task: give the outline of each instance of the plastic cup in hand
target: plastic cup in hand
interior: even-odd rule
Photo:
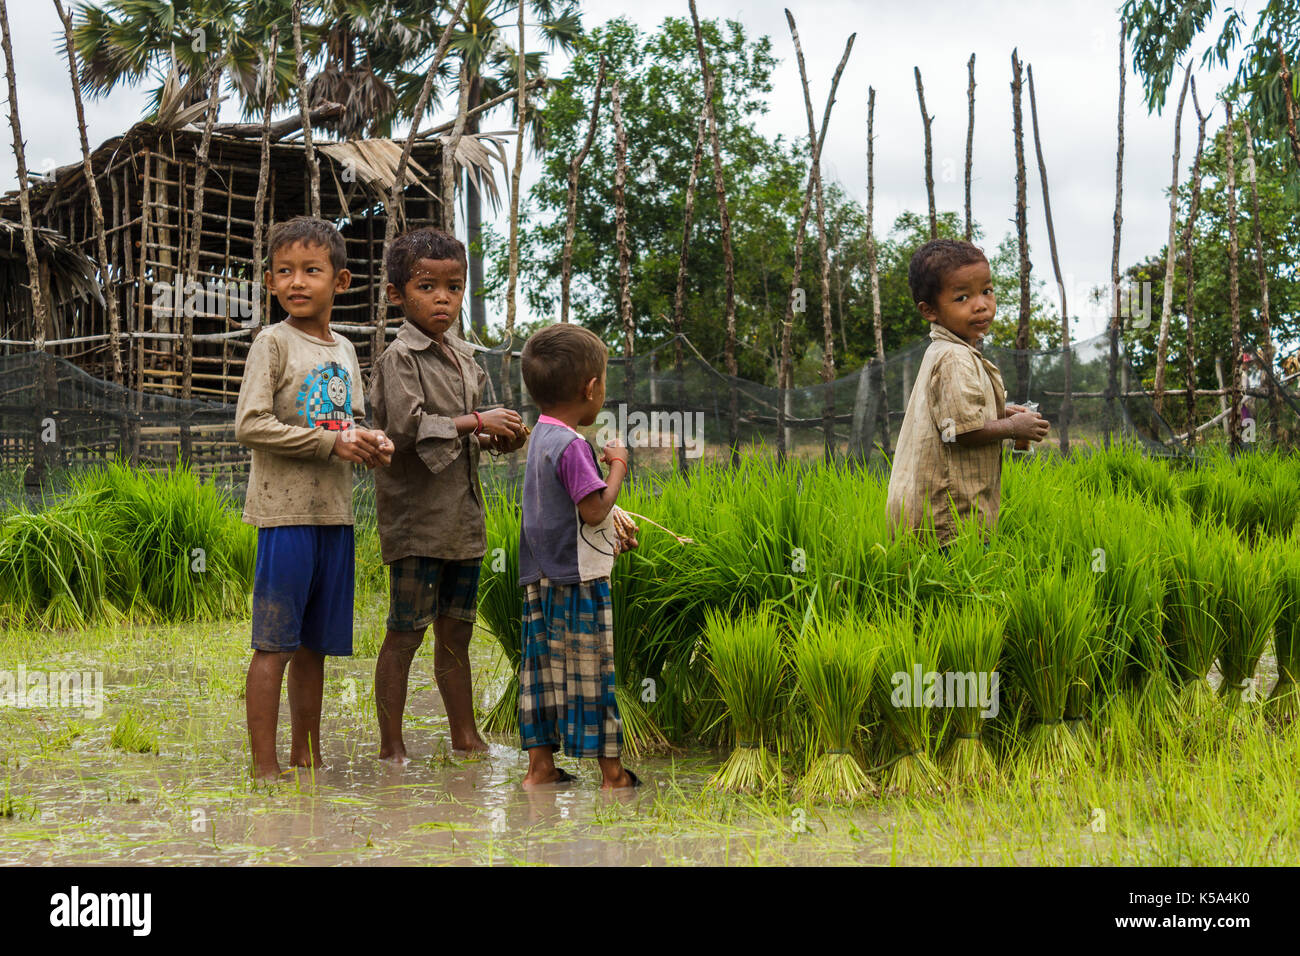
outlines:
[[[1014,445],[1014,449],[1018,451],[1028,451],[1029,447],[1029,440],[1026,438],[1016,438]],[[1037,413],[1039,409],[1039,404],[1035,402],[1027,401],[1021,404],[1025,410],[1029,412]]]

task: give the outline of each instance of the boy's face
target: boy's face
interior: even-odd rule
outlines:
[[[438,338],[451,327],[459,315],[465,290],[465,267],[457,259],[418,259],[412,266],[410,278],[400,291],[392,282],[386,287],[389,300],[401,307],[405,316],[432,338]]]
[[[961,266],[946,273],[934,304],[923,302],[919,304],[920,311],[928,321],[936,322],[959,337],[973,344],[984,336],[990,327],[996,312],[996,300],[992,286],[991,271],[987,260]]]
[[[329,250],[323,246],[300,241],[278,248],[272,256],[271,268],[266,275],[266,284],[290,317],[301,319],[317,319],[328,317],[335,295],[347,289],[350,284],[350,273],[346,268],[335,272],[331,263]]]

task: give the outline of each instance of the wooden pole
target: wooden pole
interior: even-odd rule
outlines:
[[[1126,24],[1121,19],[1119,35],[1119,85],[1117,131],[1115,207],[1113,217],[1113,237],[1111,271],[1112,291],[1112,314],[1109,326],[1109,353],[1106,403],[1104,417],[1103,445],[1109,450],[1113,430],[1117,424],[1116,405],[1118,393],[1119,342],[1122,318],[1119,263],[1122,222],[1122,196],[1123,176]]]
[[[1157,346],[1153,402],[1157,413],[1163,413],[1163,408],[1169,330],[1172,314],[1178,207],[1178,186],[1181,139],[1181,121],[1185,99],[1189,86],[1192,64],[1189,60],[1181,90],[1175,117],[1175,128],[1169,217],[1161,318]]]
[[[1300,131],[1297,126],[1300,122],[1300,111],[1297,107],[1293,86],[1293,77],[1285,51],[1280,41],[1277,44],[1281,66],[1279,75],[1282,82],[1286,123],[1294,161],[1300,167]]]
[[[930,233],[929,237],[931,241],[938,239],[937,219],[932,160],[932,142],[931,125],[933,117],[928,114],[925,104],[921,73],[919,67],[914,67],[915,81],[921,115],[923,121],[925,154],[924,161],[925,182],[927,191]]]
[[[1064,393],[1059,416],[1060,448],[1063,455],[1069,455],[1069,427],[1072,411],[1072,354],[1068,306],[1065,286],[1061,272],[1050,204],[1048,178],[1040,139],[1032,65],[1028,65],[1027,71],[1031,110],[1031,121],[1037,164],[1039,169],[1051,258],[1060,298],[1063,367],[1064,375]]]
[[[1022,70],[1017,51],[1012,51],[1013,80],[1011,85],[1013,108],[1013,129],[1016,164],[1016,221],[1019,256],[1019,282],[1020,292],[1018,326],[1015,340],[1017,377],[1016,396],[1023,392],[1028,399],[1029,367],[1027,352],[1029,345],[1031,305],[1030,282],[1030,264],[1027,231],[1027,184],[1024,145],[1022,107]]]
[[[874,116],[875,90],[869,86],[868,97],[867,208],[866,231],[868,263],[872,304],[872,316],[875,347],[875,363],[878,367],[879,383],[878,419],[881,431],[881,443],[885,454],[891,454],[891,437],[885,376],[885,361],[877,247],[874,235]]]
[[[314,149],[308,105],[307,101],[302,36],[302,0],[293,0],[292,9],[292,18],[297,85],[297,94],[302,124],[304,146],[309,177],[309,215],[319,219],[321,212],[320,185],[320,173],[319,162]]]
[[[1262,355],[1258,356],[1264,367],[1267,388],[1269,392],[1270,422],[1270,434],[1275,445],[1278,438],[1278,428],[1281,405],[1273,372],[1274,350],[1271,335],[1270,298],[1258,193],[1256,155],[1253,143],[1253,132],[1247,116],[1242,117],[1247,150],[1248,178],[1251,195],[1256,274],[1260,287],[1260,322],[1263,341]]]
[[[1241,385],[1239,371],[1240,358],[1242,353],[1240,319],[1239,276],[1239,247],[1237,215],[1235,156],[1235,129],[1232,101],[1225,97],[1224,102],[1226,122],[1225,138],[1227,165],[1227,207],[1229,242],[1229,257],[1228,266],[1230,321],[1232,350],[1228,367],[1230,392],[1229,443],[1234,451],[1241,447]]]
[[[1198,138],[1192,172],[1190,205],[1181,245],[1184,253],[1186,280],[1186,339],[1184,357],[1185,389],[1185,408],[1187,423],[1189,449],[1194,442],[1197,431],[1195,427],[1196,412],[1195,303],[1195,260],[1193,242],[1195,222],[1199,212],[1202,178],[1201,168],[1206,130],[1209,114],[1203,114],[1200,108],[1194,78],[1190,81],[1194,106],[1198,119]]]
[[[824,453],[828,461],[833,458],[835,446],[833,389],[829,387],[834,378],[834,344],[829,282],[829,263],[822,183],[820,171],[820,148],[821,138],[816,127],[805,62],[794,18],[787,8],[786,15],[796,52],[805,104],[811,152],[810,172],[813,181],[818,224],[823,332],[823,358],[822,379],[826,387],[823,414]],[[856,34],[849,36],[837,73],[842,72],[851,50]]]
[[[707,129],[706,107],[702,105],[700,115],[697,121],[697,135],[684,203],[683,235],[680,249],[678,274],[675,288],[672,321],[674,332],[674,357],[677,382],[677,407],[683,416],[690,414],[685,407],[683,377],[683,355],[682,338],[684,322],[684,299],[690,239],[693,220],[695,196]],[[684,436],[677,446],[677,466],[680,473],[685,474],[687,465]],[[706,82],[705,98],[706,102],[711,94],[710,84]]]
[[[276,84],[275,65],[278,54],[279,30],[278,25],[272,28],[263,75],[263,121],[260,147],[258,183],[254,206],[253,272],[252,281],[269,299],[269,293],[264,284],[264,273],[263,256],[264,222],[269,171],[271,114]],[[259,333],[263,320],[261,309],[251,333],[251,338],[255,338]]]
[[[598,66],[598,74],[593,98],[591,118],[582,146],[570,161],[567,184],[566,219],[561,268],[561,301],[560,322],[565,323],[569,322],[573,245],[576,231],[577,191],[580,170],[592,146],[597,124],[602,88],[605,77],[606,61],[602,54]]]
[[[627,234],[627,216],[625,191],[627,172],[627,139],[622,119],[620,89],[619,83],[616,78],[611,85],[611,99],[615,138],[616,171],[614,185],[616,235],[619,260],[619,303],[624,335],[625,383],[625,400],[630,408],[635,396],[634,341],[634,324],[630,291],[630,252]],[[633,453],[632,444],[629,439],[627,452],[630,466]]]
[[[975,121],[975,69],[976,55],[972,53],[968,62],[969,77],[968,86],[968,131],[966,144],[965,165],[965,224],[964,237],[966,242],[971,242],[973,234],[972,199],[973,140]]]
[[[803,245],[816,182],[816,171],[839,81],[851,50],[855,35],[851,35],[833,78],[824,113],[820,132],[810,136],[810,169],[795,237],[794,262],[782,333],[778,387],[783,389],[777,417],[777,443],[778,459],[784,462],[787,452],[786,427],[788,397],[792,382],[792,362],[791,345],[795,298],[799,291],[801,282]],[[792,14],[787,8],[785,14],[798,51],[797,32]]]
[[[88,140],[83,103],[78,76],[78,67],[72,31],[72,19],[58,0],[54,0],[54,5],[64,28],[65,42],[83,160],[83,169],[90,201],[99,263],[104,290],[109,329],[111,354],[111,381],[121,386],[123,380],[123,369],[120,345],[121,323],[116,287],[112,274],[113,261],[109,256],[104,213]]]
[[[415,107],[411,128],[398,161],[387,204],[383,250],[387,249],[395,237],[399,210],[404,208],[404,192],[406,173],[414,143],[418,136],[418,126],[427,108],[435,76],[449,45],[453,28],[461,16],[466,0],[459,0],[457,7],[441,35]],[[372,368],[386,346],[387,303],[385,296],[388,282],[385,256],[380,252],[380,278],[375,294],[377,316],[372,351]],[[446,160],[449,152],[444,148],[442,215],[445,222],[454,227],[454,217],[450,207],[454,193],[447,185]],[[462,130],[465,113],[464,96],[461,98],[456,121]]]
[[[509,230],[509,254],[505,330],[504,338],[507,344],[502,356],[502,371],[504,400],[507,407],[514,405],[513,387],[510,376],[512,349],[510,345],[516,321],[516,301],[519,266],[519,230],[520,184],[524,151],[523,147],[525,131],[526,104],[525,49],[525,5],[522,1],[517,4],[518,47],[516,53],[518,76],[517,80],[518,96],[516,104],[517,129],[515,159],[511,174],[511,200]],[[511,454],[512,470],[517,459]]]
[[[727,373],[734,380],[738,375],[736,351],[735,272],[730,218],[727,201],[717,120],[711,96],[705,102],[711,142],[715,188],[719,209],[721,238],[723,250],[725,277],[725,315],[726,331],[724,354]],[[698,58],[701,65],[701,73],[707,89],[716,91],[716,80],[710,66],[705,48],[695,0],[689,0]],[[729,442],[731,464],[739,464],[738,430],[739,424],[738,393],[733,380],[729,389]]]

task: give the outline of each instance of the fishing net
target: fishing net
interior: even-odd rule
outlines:
[[[906,403],[928,342],[922,340],[829,382],[787,389],[725,375],[684,337],[666,342],[632,359],[610,358],[606,408],[587,434],[598,442],[616,435],[630,444],[637,472],[690,468],[739,456],[775,454],[782,441],[790,458],[811,460],[832,454],[883,469],[896,445]],[[234,405],[130,389],[91,376],[67,360],[36,351],[0,356],[0,498],[56,492],[76,470],[120,456],[147,468],[167,468],[186,458],[194,471],[242,496],[250,456],[234,439]],[[1021,351],[988,346],[984,354],[1002,370],[1009,402],[1035,401],[1052,426],[1051,435],[1032,454],[1074,453],[1121,440],[1140,445],[1152,455],[1176,455],[1228,441],[1228,398],[1199,394],[1190,428],[1183,393],[1170,391],[1160,412],[1121,342],[1112,366],[1107,335],[1075,342],[1069,350]],[[1246,449],[1295,448],[1300,441],[1300,400],[1295,377],[1271,377],[1266,371],[1242,396],[1242,438]],[[482,349],[477,357],[489,375],[485,404],[508,402],[533,424],[539,412],[526,393],[516,341],[508,363],[504,348]],[[488,490],[509,490],[521,481],[523,454],[482,458],[481,479]],[[368,476],[358,469],[360,506],[374,500]],[[1170,364],[1170,383],[1181,381],[1180,367]],[[1194,428],[1196,443],[1189,447],[1186,434]]]

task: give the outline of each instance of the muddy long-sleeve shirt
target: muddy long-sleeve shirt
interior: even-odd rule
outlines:
[[[236,410],[235,438],[253,452],[243,519],[256,527],[353,524],[351,464],[332,455],[334,443],[348,427],[364,425],[364,399],[359,367],[353,344],[336,332],[329,342],[312,336],[281,321],[263,330],[250,347]]]

